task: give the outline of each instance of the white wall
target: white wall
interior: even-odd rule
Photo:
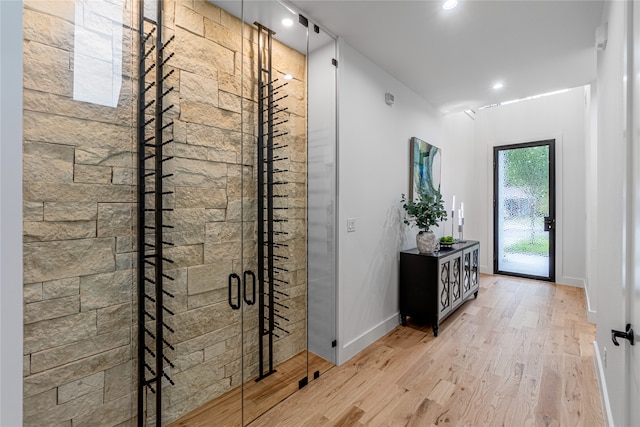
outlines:
[[[444,147],[443,156],[442,184],[445,197],[445,206],[450,216],[452,196],[456,196],[456,215],[454,219],[453,236],[458,239],[458,210],[461,202],[464,203],[464,238],[468,240],[479,240],[481,244],[481,253],[486,251],[485,224],[481,220],[481,209],[485,205],[480,201],[484,199],[477,189],[486,187],[486,177],[477,173],[478,159],[484,159],[484,151],[480,150],[480,158],[475,140],[475,120],[463,112],[446,115],[443,120]],[[440,227],[442,232],[446,235],[452,235],[451,218],[446,223]]]
[[[604,389],[603,397],[615,425],[624,425],[623,405],[624,401],[624,370],[625,344],[617,347],[612,344],[610,335],[612,329],[625,330],[624,287],[625,232],[624,228],[626,144],[624,136],[625,122],[624,96],[625,88],[623,78],[626,74],[624,65],[625,27],[625,2],[609,1],[604,8],[603,21],[608,23],[608,40],[606,50],[598,52],[597,109],[598,126],[597,157],[597,217],[595,217],[597,245],[596,249],[597,270],[595,278],[598,305],[596,339],[596,351],[601,363],[599,367],[600,379]]]
[[[486,226],[480,239],[484,244],[481,253],[481,266],[483,271],[491,272],[493,267],[493,205],[493,174],[492,167],[494,146],[552,139],[556,139],[556,283],[583,287],[586,275],[586,237],[586,190],[584,172],[586,163],[585,108],[585,88],[576,88],[564,93],[482,110],[476,115],[477,177],[484,177],[482,190],[477,192],[482,222]]]
[[[23,344],[22,335],[22,156],[22,1],[0,1],[0,8],[0,426],[12,427],[22,425],[22,354]]]
[[[403,248],[415,247],[415,233],[411,233],[402,222],[401,194],[409,191],[409,141],[414,135],[446,150],[442,145],[442,118],[434,108],[368,59],[340,40],[339,45],[339,97],[338,206],[339,266],[338,363],[343,363],[390,330],[399,323],[398,288],[399,251]],[[356,218],[356,232],[346,233],[347,218]],[[385,104],[386,91],[394,92],[396,101],[392,107]]]

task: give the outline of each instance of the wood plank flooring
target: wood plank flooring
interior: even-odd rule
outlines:
[[[405,327],[400,326],[340,367],[335,367],[251,423],[250,427],[354,426],[603,426],[604,422],[592,353],[595,327],[587,322],[583,289],[508,277],[482,275],[478,299],[469,301],[440,325],[439,337],[434,338],[430,326],[411,322]]]
[[[241,426],[243,414],[245,424],[256,419],[260,415],[298,390],[298,381],[309,373],[309,378],[312,378],[315,371],[323,373],[335,365],[310,352],[303,351],[277,366],[275,373],[258,382],[251,379],[245,383],[244,391],[238,386],[212,401],[194,410],[172,423],[169,427],[204,427],[219,426],[230,427]],[[242,411],[242,403],[244,403],[244,415]]]

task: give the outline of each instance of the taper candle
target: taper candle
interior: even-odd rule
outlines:
[[[458,213],[459,215],[459,225],[462,225],[462,220],[463,220],[462,216],[462,212],[460,209]]]
[[[451,211],[454,212],[455,212],[455,195],[453,195],[452,206]]]
[[[463,218],[464,218],[464,204],[465,203],[461,202],[460,209],[460,217]]]

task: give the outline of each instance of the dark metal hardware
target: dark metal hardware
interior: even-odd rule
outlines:
[[[556,220],[551,217],[544,217],[544,231],[549,231],[552,229],[555,222],[555,221]]]
[[[631,325],[632,324],[627,324],[626,327],[625,332],[620,331],[616,330],[611,330],[611,337],[614,345],[619,346],[620,344],[618,343],[617,338],[623,338],[629,340],[630,344],[634,346],[635,340],[634,332]]]
[[[248,270],[243,273],[243,298],[245,302],[249,305],[255,304],[256,300],[256,276],[252,271]],[[252,280],[252,286],[251,299],[248,298],[247,287],[247,276],[251,276]]]
[[[299,389],[301,389],[307,385],[308,383],[308,377],[304,377],[303,379],[299,380]]]
[[[232,309],[236,310],[240,308],[240,277],[235,273],[229,274],[228,285],[228,302]],[[237,283],[237,304],[233,304],[232,289],[234,279]]]

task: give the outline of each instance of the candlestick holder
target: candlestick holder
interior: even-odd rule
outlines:
[[[455,222],[454,223],[455,215],[455,210],[454,208],[451,212],[452,227],[452,231],[451,235],[453,238],[454,234],[454,230]]]
[[[465,241],[463,235],[464,222],[464,218],[460,218],[458,227],[459,235],[458,243],[466,243],[466,239]]]

